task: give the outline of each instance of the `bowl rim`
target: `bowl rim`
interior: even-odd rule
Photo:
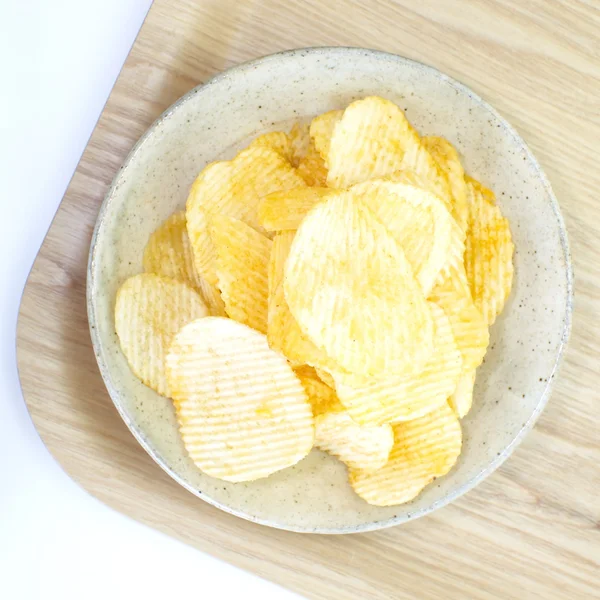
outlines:
[[[426,515],[454,501],[472,489],[504,463],[533,427],[548,402],[571,333],[573,305],[573,267],[565,223],[556,197],[549,180],[531,150],[516,130],[495,108],[465,85],[430,65],[392,53],[373,49],[347,46],[320,46],[285,50],[240,63],[220,72],[187,92],[166,109],[147,129],[134,145],[115,175],[101,204],[91,239],[87,270],[86,297],[88,321],[92,343],[99,370],[112,402],[131,433],[153,460],[176,482],[194,495],[225,512],[252,522],[278,529],[300,533],[337,534],[360,533],[378,530],[401,524]],[[283,58],[303,57],[309,54],[329,56],[333,54],[347,55],[360,54],[374,56],[427,70],[477,102],[499,121],[531,162],[550,200],[559,229],[560,240],[565,262],[566,280],[566,299],[563,329],[554,364],[543,391],[531,415],[512,440],[489,464],[454,491],[426,507],[404,515],[354,526],[305,528],[289,526],[257,517],[217,501],[196,489],[171,469],[146,438],[143,432],[120,403],[118,390],[113,381],[103,355],[103,345],[98,332],[94,298],[97,285],[95,273],[97,242],[106,215],[111,205],[120,177],[154,131],[176,111],[198,93],[205,92],[225,78]]]

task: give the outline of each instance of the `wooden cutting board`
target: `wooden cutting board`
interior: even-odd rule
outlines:
[[[68,473],[90,493],[117,510],[200,549],[315,599],[600,598],[600,427],[598,358],[600,351],[600,323],[595,310],[600,291],[600,264],[594,252],[600,236],[600,170],[596,167],[600,136],[600,13],[594,0],[467,0],[371,1],[337,0],[156,0],[122,71],[34,265],[23,296],[18,329],[18,362],[25,399],[41,438]],[[156,466],[121,422],[100,378],[89,337],[85,301],[86,262],[93,226],[106,189],[134,142],[165,108],[194,86],[235,63],[284,49],[318,45],[354,45],[388,50],[432,65],[472,87],[513,123],[533,149],[550,178],[565,215],[576,264],[576,312],[571,343],[554,396],[534,431],[504,466],[467,496],[426,518],[384,531],[350,536],[301,535],[261,527],[223,513],[186,492]]]

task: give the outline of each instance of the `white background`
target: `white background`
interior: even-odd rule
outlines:
[[[18,307],[27,274],[115,80],[150,5],[150,0],[0,0],[0,437],[0,598],[8,600],[35,599],[173,598],[182,595],[207,598],[233,598],[290,599],[299,597],[214,559],[113,512],[75,485],[48,453],[34,430],[20,392],[15,359],[15,330]]]

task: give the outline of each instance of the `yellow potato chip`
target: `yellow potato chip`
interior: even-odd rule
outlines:
[[[188,284],[199,292],[213,316],[221,316],[225,314],[224,305],[219,290],[201,277],[196,271],[193,254],[186,227],[185,211],[179,211],[172,215],[160,226],[151,235],[144,251],[143,260],[143,265],[146,272],[173,278]]]
[[[418,175],[425,184],[427,190],[435,194],[439,199],[443,201],[450,213],[452,213],[453,205],[450,187],[447,176],[426,148],[421,143],[418,145],[414,145],[408,148],[403,157],[400,169],[413,171]]]
[[[262,201],[259,210],[259,220],[265,230],[270,231],[296,230],[306,215],[311,209],[334,191],[330,188],[322,187],[305,187],[296,189],[268,194]]]
[[[304,180],[298,175],[287,159],[271,148],[259,143],[239,153],[232,161],[215,162],[207,166],[194,181],[187,200],[186,208],[187,228],[193,250],[197,271],[211,284],[217,284],[215,264],[215,249],[208,229],[210,218],[214,215],[220,214],[241,220],[258,231],[263,231],[258,219],[258,210],[261,198],[275,191],[297,188],[305,186]]]
[[[326,163],[329,168],[327,183],[329,187],[343,188],[376,178],[386,177],[400,169],[413,171],[425,181],[428,190],[434,192],[445,204],[449,211],[452,207],[449,184],[445,174],[431,155],[423,145],[418,135],[406,118],[403,111],[390,101],[376,97],[369,97],[350,104],[335,127],[332,136]]]
[[[334,368],[339,368],[334,362],[303,333],[291,312],[285,298],[283,282],[285,264],[296,232],[290,231],[283,231],[274,237],[269,266],[269,285],[268,324],[267,335],[270,346],[286,356],[292,366],[306,365]]]
[[[352,188],[353,192],[375,215],[401,246],[425,295],[429,293],[441,270],[452,257],[454,262],[462,262],[464,247],[460,240],[452,236],[453,219],[443,203],[434,195],[424,190],[411,185],[382,180],[376,180],[357,185]]]
[[[473,302],[465,273],[464,267],[461,263],[456,269],[451,269],[446,277],[435,285],[428,299],[436,303],[444,312],[449,319],[456,344],[462,355],[464,370],[471,370],[480,365],[485,355],[489,342],[489,333],[487,325],[478,309]]]
[[[353,421],[349,414],[345,411],[335,411],[322,414],[315,417],[315,447],[320,449],[338,458],[350,468],[371,471],[381,468],[385,465],[394,442],[392,427],[387,424],[379,426],[362,426]]]
[[[445,475],[454,465],[461,451],[462,443],[462,434],[459,421],[446,402],[440,408],[419,419],[393,425],[394,443],[387,463],[377,471],[350,470],[349,481],[355,492],[368,503],[379,506],[388,506],[406,503],[416,497],[424,487],[438,477]]]
[[[330,373],[324,369],[320,368],[314,368],[318,376],[326,385],[335,390],[335,381]]]
[[[208,309],[197,292],[185,283],[166,277],[153,274],[141,274],[128,278],[117,292],[115,308],[115,326],[122,350],[134,374],[145,384],[164,396],[170,395],[165,374],[164,360],[170,343],[173,337],[181,327],[194,320],[208,315]]]
[[[406,152],[410,149],[421,147],[419,137],[406,118],[403,111],[390,101],[377,97],[368,97],[351,103],[345,110],[340,120],[336,123],[332,134],[326,161],[329,168],[328,183],[330,187],[343,188],[375,178],[386,176],[403,167],[403,159]]]
[[[295,123],[291,129],[289,134],[290,144],[292,151],[291,162],[294,167],[298,166],[302,158],[306,156],[311,139],[309,133],[310,123]]]
[[[315,147],[327,165],[327,161],[332,135],[336,124],[341,120],[344,110],[332,110],[315,117],[310,124],[310,136],[313,141]]]
[[[338,399],[334,389],[324,383],[318,376],[314,368],[306,365],[304,366],[296,367],[294,371],[302,384],[306,392],[313,411],[313,415],[316,416],[329,412],[337,412],[345,410]]]
[[[490,189],[484,186],[482,183],[467,175],[465,175],[465,183],[466,185],[470,183],[474,189],[482,194],[484,200],[493,205],[497,204],[496,203],[496,198],[494,192]]]
[[[469,229],[467,234],[465,250],[465,268],[474,303],[488,325],[492,324],[503,308],[512,286],[513,270],[512,257],[514,248],[508,221],[503,217],[499,208],[489,202],[478,188],[471,181],[467,185],[467,195],[469,203]]]
[[[293,151],[290,137],[286,133],[279,131],[271,132],[259,136],[252,141],[248,147],[248,148],[257,147],[266,147],[275,151],[287,160],[291,162],[293,155]]]
[[[222,215],[214,215],[211,220],[210,232],[216,252],[216,269],[218,281],[227,314],[233,319],[263,333],[267,332],[268,290],[268,265],[272,243],[269,239],[241,221]]]
[[[473,400],[473,396],[476,373],[476,369],[467,369],[469,370],[464,370],[459,379],[456,389],[449,399],[449,403],[458,418],[464,418],[471,408]]]
[[[466,232],[468,224],[468,209],[466,195],[466,189],[465,174],[458,153],[454,147],[449,141],[442,137],[434,136],[422,137],[422,143],[446,175],[449,184],[452,201],[452,214],[464,235]]]
[[[182,437],[186,450],[197,467],[210,476],[232,482],[256,480],[295,464],[309,453],[313,445],[314,429],[311,408],[301,383],[283,357],[269,348],[264,335],[230,319],[214,317],[194,321],[179,331],[172,342],[166,361],[167,377],[172,394]]]
[[[433,327],[431,312],[401,247],[354,192],[350,190],[333,195],[313,208],[298,229],[285,266],[284,290],[287,302],[302,331],[343,370],[369,376],[417,371],[424,365],[432,351]]]
[[[434,351],[422,371],[413,375],[370,379],[333,372],[338,397],[354,421],[359,424],[371,426],[409,420],[418,418],[436,409],[445,402],[455,389],[462,370],[462,359],[453,337],[449,321],[442,309],[431,302],[430,309],[435,324]]]
[[[327,169],[324,161],[311,140],[306,154],[299,162],[297,169],[298,174],[301,176],[306,185],[316,187],[323,187],[327,185]]]

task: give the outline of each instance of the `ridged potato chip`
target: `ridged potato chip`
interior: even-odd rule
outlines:
[[[141,274],[128,278],[117,292],[115,308],[115,326],[122,350],[134,374],[145,384],[167,398],[170,394],[165,374],[165,356],[173,337],[181,327],[194,320],[208,315],[208,309],[197,292],[185,283],[163,276],[152,274]]]
[[[484,200],[486,200],[489,204],[494,205],[496,204],[496,197],[493,191],[483,185],[482,183],[468,175],[465,175],[465,184],[471,184],[473,188],[477,191],[482,194]]]
[[[498,207],[490,203],[479,189],[470,181],[467,185],[467,195],[469,203],[469,229],[467,235],[465,249],[465,268],[473,300],[487,324],[491,325],[502,310],[511,290],[513,274],[512,256],[514,249],[509,224]]]
[[[435,410],[445,402],[455,389],[462,370],[462,358],[454,340],[449,320],[441,308],[430,302],[430,309],[435,325],[433,354],[419,373],[407,376],[393,376],[386,378],[373,378],[369,379],[332,372],[338,397],[354,421],[359,424],[372,426],[415,419]]]
[[[355,492],[369,504],[380,506],[388,506],[406,503],[416,497],[433,480],[448,473],[456,462],[462,447],[462,434],[459,421],[446,402],[440,408],[419,419],[393,425],[394,443],[387,463],[377,471],[350,470],[349,481]]]
[[[328,170],[322,157],[316,149],[312,140],[310,140],[306,155],[302,157],[298,164],[297,171],[304,181],[306,185],[314,187],[323,187],[327,185],[327,178]]]
[[[272,192],[306,186],[304,180],[297,173],[288,160],[277,151],[263,144],[256,144],[239,153],[232,161],[215,162],[207,166],[194,181],[187,200],[186,208],[187,228],[193,250],[197,271],[211,284],[216,284],[215,250],[208,228],[211,217],[215,215],[229,216],[241,220],[258,231],[264,231],[260,225],[258,217],[259,204],[262,198]]]
[[[391,427],[387,425],[372,427],[359,425],[353,421],[338,399],[334,390],[323,382],[312,367],[305,366],[294,369],[304,388],[310,401],[315,419],[315,447],[337,457],[349,467],[365,469],[376,469],[384,465],[388,458],[389,453],[393,443],[393,435]]]
[[[471,370],[480,365],[485,355],[489,342],[489,331],[487,325],[472,299],[464,268],[462,264],[457,268],[450,270],[447,277],[435,285],[428,299],[437,304],[444,312],[449,319],[456,344],[462,355],[464,370]]]
[[[315,147],[327,165],[327,161],[328,157],[332,134],[336,125],[341,119],[344,112],[343,110],[332,110],[317,116],[312,121],[310,125],[310,136],[313,141]]]
[[[145,248],[143,258],[143,264],[145,272],[172,278],[188,284],[199,292],[213,316],[225,316],[224,305],[219,290],[198,274],[195,267],[193,254],[186,227],[185,211],[179,211],[172,215],[152,233]]]
[[[299,164],[301,159],[306,156],[311,139],[309,133],[310,123],[295,123],[291,129],[289,134],[290,144],[292,151],[291,163],[296,168]]]
[[[307,335],[303,333],[290,310],[285,297],[283,284],[285,264],[295,235],[294,231],[285,231],[277,234],[274,238],[269,265],[269,291],[267,336],[270,346],[285,355],[292,366],[307,365],[332,368],[338,368],[335,362],[330,359],[324,351],[317,347]]]
[[[343,370],[367,376],[377,376],[418,371],[424,365],[432,351],[433,339],[433,324],[430,309],[401,247],[354,192],[350,190],[333,195],[313,208],[298,228],[285,268],[284,289],[287,302],[302,331]]]
[[[335,390],[335,381],[332,376],[329,372],[322,368],[314,368],[318,376],[326,385]]]
[[[459,379],[456,389],[449,399],[449,403],[457,417],[461,419],[467,415],[471,408],[473,400],[474,387],[476,376],[476,369],[468,369],[463,371]]]
[[[464,245],[452,235],[453,219],[443,203],[435,196],[429,192],[411,185],[382,180],[376,180],[357,185],[352,188],[353,192],[375,215],[401,246],[425,295],[430,292],[443,267],[451,260],[462,263]]]
[[[340,403],[334,390],[322,381],[313,367],[305,365],[295,368],[294,371],[305,389],[315,417],[328,412],[336,412],[343,411],[344,407]]]
[[[363,426],[356,423],[345,410],[339,411],[326,412],[315,417],[315,447],[320,449],[338,458],[350,468],[371,471],[378,469],[384,466],[388,460],[389,454],[394,442],[393,428],[387,424],[379,426]]]
[[[386,176],[403,167],[403,157],[409,149],[418,149],[420,145],[419,137],[406,118],[403,111],[390,101],[377,97],[368,97],[351,103],[345,110],[340,120],[336,123],[332,133],[326,160],[329,170],[327,183],[331,187],[343,188],[375,178]]]
[[[210,476],[232,482],[256,480],[295,464],[310,452],[314,441],[313,415],[304,388],[283,357],[269,348],[264,335],[230,319],[209,316],[189,324],[175,336],[166,359],[166,371],[185,448],[196,466]]]
[[[422,143],[446,175],[449,184],[452,201],[452,214],[464,235],[468,226],[468,209],[466,195],[466,187],[465,174],[458,153],[454,147],[449,141],[442,137],[434,136],[422,137]]]
[[[272,243],[269,239],[246,224],[236,219],[222,215],[216,215],[211,218],[210,232],[216,252],[216,270],[218,281],[227,314],[233,319],[263,333],[267,333],[268,301],[268,266]]]
[[[271,193],[262,200],[259,210],[259,219],[262,226],[266,231],[296,230],[306,215],[315,205],[323,200],[335,190],[324,187],[305,187],[297,189]]]
[[[259,136],[252,141],[248,147],[248,148],[257,147],[266,147],[276,151],[287,160],[291,162],[293,157],[293,151],[290,137],[286,133],[279,131],[271,132]]]
[[[329,169],[327,182],[328,186],[342,188],[373,179],[388,176],[399,170],[412,170],[427,184],[427,189],[439,197],[451,212],[452,206],[450,187],[446,175],[422,143],[417,133],[407,120],[403,111],[390,101],[377,97],[368,97],[352,103],[346,108],[342,117],[335,125],[325,162]]]

